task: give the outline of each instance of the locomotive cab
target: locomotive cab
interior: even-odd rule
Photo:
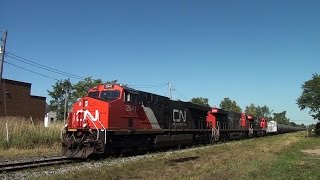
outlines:
[[[73,105],[73,110],[70,114],[68,128],[75,129],[82,128],[86,126],[90,129],[101,129],[105,130],[120,129],[130,129],[145,128],[149,128],[148,123],[144,123],[143,111],[141,107],[141,103],[139,101],[139,94],[135,90],[115,84],[102,84],[98,86],[89,90],[88,94]]]

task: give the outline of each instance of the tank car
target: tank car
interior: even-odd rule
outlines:
[[[294,132],[305,130],[303,128],[290,126],[291,125],[286,125],[280,124],[275,121],[270,121],[268,122],[267,133],[270,134],[278,134]]]
[[[277,127],[277,133],[281,133],[279,134],[286,133],[295,132],[304,130],[303,128],[290,126],[291,125],[287,125],[279,124],[278,122]]]

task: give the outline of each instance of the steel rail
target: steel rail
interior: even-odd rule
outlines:
[[[72,163],[82,161],[84,160],[76,159],[69,159],[65,157],[56,157],[54,158],[50,158],[38,160],[34,160],[28,161],[18,162],[6,163],[0,164],[0,173],[4,172],[8,172],[21,170],[25,169],[42,167],[47,166],[57,165],[62,164]]]

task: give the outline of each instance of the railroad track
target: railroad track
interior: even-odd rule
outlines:
[[[47,166],[57,165],[61,164],[65,164],[83,161],[83,160],[68,159],[65,157],[56,157],[52,158],[48,158],[39,160],[35,160],[20,162],[8,163],[0,164],[0,173],[5,172],[16,171],[25,169],[42,167]]]

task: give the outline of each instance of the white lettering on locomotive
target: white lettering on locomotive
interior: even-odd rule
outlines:
[[[76,113],[76,116],[80,118],[75,119],[78,121],[83,121],[83,120],[88,118],[89,119],[93,121],[98,121],[99,119],[99,112],[97,109],[95,112],[95,116],[94,116],[89,112],[91,111],[85,110],[85,111],[81,109],[80,111],[79,109]],[[80,114],[83,114],[83,119],[81,118]]]
[[[187,118],[186,113],[186,111],[179,110],[177,109],[173,109],[173,122],[176,123],[186,123]]]

